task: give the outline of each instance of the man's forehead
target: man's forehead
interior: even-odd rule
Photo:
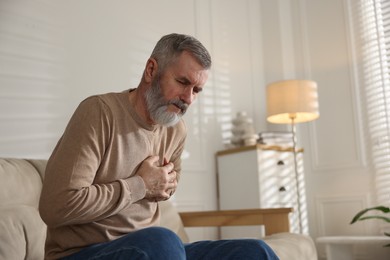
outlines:
[[[202,69],[200,70],[178,71],[176,75],[175,73],[176,78],[186,82],[187,83],[203,85],[207,80],[209,71],[206,69]]]
[[[183,52],[169,67],[175,72],[175,77],[180,78],[191,81],[197,81],[206,77],[207,79],[209,69],[205,69],[198,61],[194,56],[187,52]]]

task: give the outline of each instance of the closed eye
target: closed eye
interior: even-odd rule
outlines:
[[[183,85],[187,86],[191,84],[192,83],[188,80],[184,78],[185,79],[176,79],[177,82]]]
[[[182,86],[187,87],[191,86],[193,83],[189,80],[186,78],[180,78],[176,79],[177,82],[182,85]],[[200,93],[203,89],[201,87],[195,86],[193,88],[193,92],[196,94]]]

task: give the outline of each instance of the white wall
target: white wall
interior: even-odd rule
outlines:
[[[318,82],[319,88],[320,117],[317,121],[301,125],[299,131],[301,143],[305,149],[305,172],[310,225],[310,232],[313,237],[340,235],[382,235],[375,221],[349,225],[352,218],[359,210],[375,204],[374,175],[371,163],[370,144],[367,140],[367,124],[362,66],[361,39],[359,35],[356,9],[352,8],[356,0],[333,0],[323,1],[297,0],[291,5],[293,41],[297,50],[294,62],[290,61],[298,76],[312,79]],[[385,251],[381,245],[367,247],[363,246],[354,249],[355,256],[359,259],[387,259],[382,257]],[[324,250],[320,245],[319,250],[319,257],[324,258]]]
[[[366,224],[350,226],[349,222],[354,213],[372,203],[373,189],[369,152],[365,141],[366,129],[363,97],[361,91],[363,83],[359,73],[359,39],[352,24],[354,17],[350,6],[351,0],[314,1],[310,0],[167,0],[163,1],[87,0],[52,1],[48,0],[0,0],[0,156],[15,157],[47,158],[76,106],[87,95],[112,91],[120,91],[137,85],[145,63],[155,43],[163,34],[174,32],[192,34],[201,40],[211,52],[214,63],[211,76],[205,90],[186,116],[189,132],[183,169],[183,177],[175,201],[180,210],[216,209],[217,205],[215,151],[223,149],[224,139],[229,137],[230,121],[237,111],[244,110],[254,119],[256,131],[286,128],[266,123],[265,98],[266,84],[277,80],[295,78],[313,79],[319,83],[320,120],[298,126],[299,139],[305,150],[305,170],[310,230],[312,237],[327,235],[370,234],[377,231]],[[193,230],[193,238],[215,237],[215,229]],[[362,259],[365,252],[357,252]]]

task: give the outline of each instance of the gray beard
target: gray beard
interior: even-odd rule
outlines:
[[[158,79],[153,80],[151,87],[146,91],[145,96],[147,108],[149,113],[152,120],[161,125],[168,127],[172,126],[178,123],[183,115],[184,115],[188,107],[189,106],[182,101],[177,99],[168,101],[165,100],[162,94]],[[177,113],[168,111],[168,107],[170,104],[174,104],[181,108],[182,113]]]

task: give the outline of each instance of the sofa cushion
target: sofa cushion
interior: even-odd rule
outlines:
[[[279,233],[264,237],[264,240],[274,251],[280,259],[297,260],[302,260],[307,259],[309,260],[314,259],[318,259],[316,249],[314,242],[310,236],[302,234],[290,233]]]
[[[35,167],[25,160],[19,159],[0,159],[0,206],[11,205],[29,205],[37,208],[42,187],[42,180],[40,175]]]
[[[2,207],[0,209],[0,259],[11,259],[16,260],[29,259],[34,260],[39,259],[43,259],[44,253],[44,246],[46,234],[46,227],[39,215],[37,209],[31,206],[21,205],[14,206]]]
[[[40,175],[40,176],[42,180],[44,179],[45,169],[47,164],[47,160],[41,159],[28,159],[27,161],[34,166],[34,167]]]

